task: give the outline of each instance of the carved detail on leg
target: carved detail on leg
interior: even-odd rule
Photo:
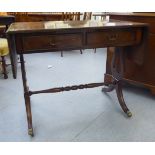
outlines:
[[[121,81],[119,81],[116,85],[116,91],[119,102],[122,109],[127,115],[129,117],[133,116],[132,115],[132,114],[125,103],[123,96],[122,89]]]

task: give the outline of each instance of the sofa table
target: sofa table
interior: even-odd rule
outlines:
[[[122,80],[124,69],[124,58],[125,54],[129,52],[133,54],[133,55],[139,52],[139,48],[143,48],[144,52],[147,45],[147,41],[148,25],[143,23],[126,22],[106,21],[93,21],[90,20],[86,21],[67,21],[33,22],[27,22],[13,23],[9,28],[7,32],[8,41],[9,43],[10,53],[13,75],[14,78],[17,78],[17,55],[20,55],[22,78],[23,82],[25,103],[27,116],[28,126],[28,134],[33,136],[32,118],[30,96],[34,94],[49,93],[55,93],[63,91],[67,91],[80,89],[91,88],[102,86],[106,86],[101,90],[104,92],[109,92],[115,89],[117,94],[118,99],[121,107],[128,117],[132,117],[132,114],[126,105],[123,98],[122,87]],[[86,49],[95,48],[102,48],[104,47],[116,47],[114,53],[111,67],[112,75],[112,81],[105,84],[103,81],[98,83],[92,83],[77,85],[62,87],[52,88],[44,90],[37,90],[35,91],[29,90],[27,83],[25,65],[24,58],[24,54],[28,54],[48,52],[52,52],[64,50]]]

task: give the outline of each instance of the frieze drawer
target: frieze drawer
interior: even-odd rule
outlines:
[[[47,35],[31,36],[25,36],[23,39],[23,49],[24,53],[25,51],[42,50],[54,50],[75,48],[80,48],[82,45],[82,35],[80,34],[62,34],[60,35]]]
[[[121,31],[115,30],[107,31],[105,30],[104,32],[104,30],[96,32],[88,32],[87,35],[87,46],[94,46],[94,45],[98,47],[103,47],[103,43],[105,47],[116,46],[125,46],[123,45],[127,46],[136,44],[140,43],[141,39],[141,34],[142,36],[141,32],[142,33],[140,29],[136,29],[134,30],[122,30],[124,31],[120,30]],[[136,34],[135,32],[136,30]]]

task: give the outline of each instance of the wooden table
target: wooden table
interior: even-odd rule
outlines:
[[[30,100],[30,96],[34,94],[47,93],[57,93],[57,92],[74,90],[88,88],[92,88],[102,86],[106,86],[101,90],[104,92],[109,92],[116,89],[117,96],[121,107],[128,117],[131,117],[131,113],[127,107],[123,98],[122,87],[122,81],[124,62],[123,62],[126,51],[129,52],[135,53],[139,47],[143,47],[145,51],[146,41],[144,37],[147,33],[147,24],[136,23],[130,22],[111,22],[106,23],[102,21],[65,21],[67,22],[60,21],[55,22],[31,22],[15,23],[11,25],[7,32],[8,39],[9,43],[11,60],[12,64],[13,76],[15,79],[17,76],[17,54],[19,54],[21,63],[22,81],[23,79],[24,95],[27,115],[28,127],[28,131],[29,135],[33,136],[32,118]],[[102,81],[98,83],[93,83],[85,84],[63,87],[52,88],[44,90],[33,91],[29,90],[27,83],[26,73],[24,61],[24,54],[31,54],[40,52],[43,53],[43,52],[67,50],[83,49],[96,48],[111,47],[115,47],[115,53],[113,57],[112,65],[111,69],[113,78],[111,82],[106,84]]]

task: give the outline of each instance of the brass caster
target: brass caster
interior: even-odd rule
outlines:
[[[34,136],[32,127],[31,129],[28,129],[28,134],[33,137]]]
[[[132,113],[130,111],[126,111],[128,112],[126,113],[128,117],[132,117]]]

